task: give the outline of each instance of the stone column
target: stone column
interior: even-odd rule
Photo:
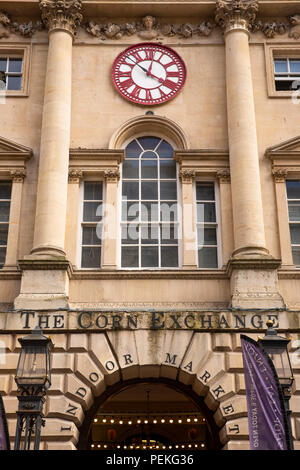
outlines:
[[[82,19],[81,10],[81,0],[41,0],[40,5],[42,19],[49,31],[49,42],[43,112],[40,153],[34,240],[32,254],[42,255],[48,257],[65,256],[64,244],[65,236],[66,212],[68,180],[69,149],[70,133],[71,96],[72,76],[72,43],[76,28]]]
[[[197,260],[197,244],[196,221],[194,198],[194,184],[196,173],[194,169],[181,169],[179,175],[181,180],[182,204],[182,269],[197,269],[198,265]]]
[[[82,19],[81,8],[81,0],[40,0],[41,18],[49,31],[49,41],[42,123],[36,210],[33,248],[30,255],[19,262],[20,267],[23,271],[20,296],[15,300],[15,308],[35,308],[39,309],[56,308],[65,308],[68,304],[68,274],[70,267],[65,255],[65,241],[70,132],[72,69],[72,45],[75,32]]]
[[[105,207],[102,242],[103,255],[102,258],[102,269],[117,269],[118,243],[119,223],[118,210],[119,212],[118,201],[118,184],[120,177],[120,172],[117,168],[115,169],[105,170],[104,174],[106,183],[105,200]]]
[[[23,170],[11,170],[12,184],[12,188],[11,201],[9,222],[9,226],[6,255],[5,264],[3,268],[4,270],[13,267],[15,268],[17,264],[18,254],[19,234],[20,220],[22,197],[23,186],[26,173],[25,169]]]
[[[249,42],[250,31],[258,12],[258,0],[218,0],[216,7],[216,21],[224,31],[226,56],[226,73],[228,128],[234,231],[234,249],[229,265],[232,289],[232,307],[258,307],[260,303],[267,307],[283,307],[282,299],[277,292],[277,274],[276,269],[280,263],[270,256],[266,247],[260,179],[258,150],[250,55]]]

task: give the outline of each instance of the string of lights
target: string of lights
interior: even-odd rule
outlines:
[[[150,449],[154,450],[156,449],[160,450],[175,449],[205,449],[205,444],[203,443],[194,444],[188,443],[183,444],[165,445],[159,445],[155,444],[151,445],[149,444],[145,445],[145,444],[136,445],[130,444],[132,445],[109,444],[105,444],[93,443],[89,446],[93,450],[100,450],[98,449],[111,450],[116,449],[120,450],[124,449],[125,450],[145,450]]]
[[[206,421],[202,414],[197,415],[187,416],[185,414],[175,415],[163,415],[155,414],[152,418],[148,415],[140,413],[138,416],[135,414],[122,414],[122,416],[110,414],[111,415],[98,415],[94,419],[94,423],[106,425],[113,424],[125,425],[140,424],[181,424],[202,423]]]

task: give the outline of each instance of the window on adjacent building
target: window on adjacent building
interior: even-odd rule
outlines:
[[[276,91],[292,90],[296,90],[300,85],[300,58],[274,58],[274,67],[275,85]]]
[[[81,224],[81,268],[101,268],[101,248],[103,209],[103,186],[102,182],[86,181],[83,185],[82,223]]]
[[[213,182],[196,182],[196,193],[197,215],[197,232],[198,266],[200,268],[218,268],[218,242],[216,209],[215,186]]]
[[[178,251],[178,212],[177,199],[178,189],[177,168],[173,156],[173,147],[162,138],[148,136],[135,139],[128,144],[125,151],[125,160],[122,166],[122,205],[121,228],[121,268],[175,268],[179,266]]]
[[[0,181],[0,186],[0,268],[2,268],[5,263],[5,259],[6,255],[8,234],[11,197],[11,182]]]
[[[287,180],[286,183],[288,206],[289,222],[290,230],[291,244],[293,259],[294,264],[298,267],[300,267],[300,180]]]
[[[14,57],[0,57],[0,90],[21,90],[22,88],[23,59]]]

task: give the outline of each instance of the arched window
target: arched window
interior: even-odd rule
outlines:
[[[162,268],[166,269],[179,267],[178,252],[178,197],[177,170],[173,155],[173,148],[168,142],[158,137],[147,136],[134,139],[127,146],[125,152],[125,160],[122,166],[122,185],[121,250],[121,268]]]

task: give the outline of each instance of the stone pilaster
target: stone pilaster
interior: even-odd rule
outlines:
[[[118,213],[119,215],[118,198],[118,185],[120,177],[120,172],[118,167],[104,170],[104,174],[106,185],[106,195],[104,209],[105,207],[104,217],[102,243],[103,250],[102,263],[102,269],[117,269],[118,244],[119,224],[119,220]]]
[[[181,182],[182,210],[182,232],[183,236],[182,245],[182,269],[197,269],[197,244],[196,221],[196,216],[194,200],[194,185],[196,174],[195,169],[181,168],[179,175]]]
[[[280,264],[280,260],[274,260],[270,255],[266,246],[260,179],[259,160],[256,127],[256,121],[253,92],[249,43],[249,33],[258,12],[258,0],[236,0],[230,1],[218,0],[216,7],[216,21],[223,30],[225,39],[228,129],[230,157],[230,167],[234,238],[234,250],[229,261],[229,271],[231,276],[232,296],[232,306],[237,308],[250,307],[283,307],[283,301],[277,290],[277,268]]]

